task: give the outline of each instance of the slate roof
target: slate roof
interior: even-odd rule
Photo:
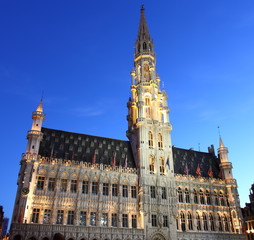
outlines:
[[[116,156],[116,166],[124,166],[127,153],[127,167],[132,168],[136,168],[130,144],[130,142],[121,140],[107,138],[94,136],[83,134],[51,129],[42,127],[43,139],[41,143],[40,142],[39,155],[46,157],[53,157],[63,159],[78,161],[91,162],[95,152],[96,152],[96,163],[102,163],[107,165],[111,165],[114,155]]]
[[[116,153],[116,166],[124,166],[127,153],[127,167],[132,168],[136,168],[131,146],[129,141],[126,141],[95,136],[84,134],[62,131],[42,127],[43,139],[40,145],[39,154],[44,157],[51,157],[69,160],[91,162],[95,152],[96,152],[96,163],[102,163],[108,165],[112,165],[112,161]],[[199,152],[200,151],[189,150],[173,147],[174,170],[176,174],[186,174],[185,168],[187,163],[189,175],[197,176],[196,172],[198,164],[200,165],[201,173],[201,177],[208,177],[208,171],[211,165],[214,178],[220,178],[219,175],[220,170],[219,165],[220,162],[217,156],[213,153]]]

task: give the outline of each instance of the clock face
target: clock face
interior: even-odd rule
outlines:
[[[27,195],[29,193],[29,189],[27,188],[23,188],[22,190],[22,194],[25,195]]]

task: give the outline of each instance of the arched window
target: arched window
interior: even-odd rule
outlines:
[[[189,211],[187,216],[188,222],[188,228],[189,230],[193,230],[193,227],[192,216],[190,212]]]
[[[190,203],[190,199],[189,190],[188,188],[185,188],[185,201],[186,203]]]
[[[147,45],[145,41],[143,44],[143,50],[146,50],[147,49]]]
[[[214,190],[214,197],[215,205],[219,205],[219,201],[218,194],[216,190]]]
[[[165,163],[164,158],[161,157],[160,160],[160,175],[164,175],[165,173]]]
[[[147,118],[151,118],[150,103],[150,99],[151,98],[147,97],[145,99],[145,117]]]
[[[154,167],[155,163],[155,160],[153,155],[151,155],[150,158],[150,163],[149,167],[150,171],[150,174],[154,174],[155,172],[155,165]]]
[[[220,191],[219,195],[220,201],[221,206],[225,206],[225,201],[223,191]]]
[[[186,225],[185,219],[185,215],[183,211],[181,211],[180,216],[181,223],[181,227],[182,231],[186,231],[186,226],[185,223]]]
[[[204,212],[203,215],[203,225],[204,231],[208,231],[208,227],[207,216]]]
[[[223,231],[222,219],[221,218],[220,214],[217,214],[219,227],[219,231]]]
[[[199,192],[200,196],[200,202],[201,204],[205,204],[204,193],[202,189],[201,188]]]
[[[229,232],[229,224],[228,219],[225,213],[224,216],[224,221],[225,231],[228,232]]]
[[[148,143],[149,147],[153,147],[153,135],[151,131],[149,131],[148,134]]]
[[[196,189],[193,190],[194,198],[194,203],[196,203],[197,205],[198,201],[198,194]]]
[[[212,213],[210,213],[209,218],[211,231],[215,231],[215,227],[214,220]]]
[[[183,202],[183,192],[181,187],[179,187],[178,190],[178,196],[179,202]]]
[[[211,198],[210,191],[208,190],[206,190],[206,201],[209,206],[211,203]]]
[[[201,229],[201,221],[199,213],[197,211],[196,215],[197,229],[199,232]]]
[[[159,149],[162,149],[163,147],[163,142],[161,133],[159,133],[158,136],[158,145]]]

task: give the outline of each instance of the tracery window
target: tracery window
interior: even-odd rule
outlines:
[[[37,190],[43,190],[44,188],[45,177],[40,176],[38,177],[37,186]]]
[[[48,191],[54,191],[55,190],[56,180],[55,178],[49,178],[48,185]]]
[[[71,193],[76,193],[77,191],[77,180],[71,180],[71,188],[70,189]]]
[[[187,216],[188,224],[188,228],[189,230],[193,230],[193,224],[191,212],[188,212]]]
[[[122,214],[122,227],[128,227],[128,214]]]
[[[164,175],[165,173],[165,163],[164,158],[161,157],[160,160],[160,175]]]
[[[167,194],[166,187],[162,187],[162,199],[167,199]]]
[[[111,218],[111,223],[112,227],[117,227],[117,213],[112,213]]]
[[[102,213],[101,218],[101,226],[108,226],[108,213]]]
[[[228,219],[225,213],[224,216],[224,220],[223,218],[224,222],[225,230],[227,232],[229,232],[229,224]]]
[[[153,215],[151,216],[152,218],[152,227],[157,227],[157,215]]]
[[[218,194],[216,190],[214,190],[214,197],[215,205],[219,205],[219,201]]]
[[[56,224],[63,224],[64,210],[57,210],[57,213]]]
[[[98,193],[98,182],[92,182],[92,193],[93,195],[97,195]]]
[[[198,201],[198,194],[196,189],[193,190],[194,198],[194,203],[196,203],[197,205]]]
[[[68,225],[73,225],[74,223],[74,211],[70,211],[72,210],[68,211],[67,222]]]
[[[33,209],[32,217],[31,222],[32,223],[38,223],[39,221],[39,219],[40,209]]]
[[[209,218],[210,223],[211,231],[215,231],[214,217],[213,217],[212,213],[210,213]]]
[[[80,214],[79,225],[84,226],[86,226],[86,212],[85,211],[81,211]]]
[[[150,158],[150,163],[149,167],[150,171],[150,174],[154,174],[155,172],[155,161],[154,156],[151,155]]]
[[[185,201],[186,203],[190,203],[190,199],[189,190],[188,188],[185,188]]]
[[[167,215],[163,215],[163,227],[168,227],[168,216]]]
[[[199,192],[200,196],[200,202],[201,204],[205,204],[204,193],[202,189],[201,188]]]
[[[109,194],[109,184],[107,183],[103,183],[103,195],[108,196]]]
[[[82,193],[84,194],[88,194],[89,186],[89,182],[87,181],[82,181]]]
[[[181,223],[181,227],[182,231],[186,231],[186,224],[185,219],[185,215],[183,211],[181,211],[180,216]]]
[[[137,198],[137,190],[136,186],[131,186],[131,197],[133,198]]]
[[[50,224],[51,213],[51,209],[45,209],[44,212],[43,220],[43,224]]]
[[[201,228],[201,219],[199,214],[197,211],[196,216],[197,226],[197,230],[199,230],[200,232]]]
[[[208,190],[206,190],[206,201],[209,206],[211,203],[211,198],[210,191]]]
[[[203,225],[204,231],[208,231],[208,227],[207,216],[204,212],[203,215]]]
[[[118,194],[118,185],[116,184],[112,184],[112,196],[117,196]]]
[[[122,196],[124,197],[128,197],[128,185],[123,185],[122,188]]]
[[[137,228],[137,215],[132,215],[132,228]]]
[[[183,202],[183,192],[181,187],[179,187],[178,190],[178,198],[179,202]]]
[[[158,135],[158,145],[159,149],[162,149],[163,147],[163,142],[162,135],[160,132]]]
[[[153,135],[151,131],[149,131],[148,134],[148,143],[149,147],[153,147]]]
[[[150,186],[150,194],[151,198],[156,198],[156,195],[155,186]]]
[[[67,190],[67,179],[61,179],[60,191],[62,192],[66,192]]]
[[[221,218],[220,214],[216,215],[218,216],[219,230],[219,231],[223,231],[222,219]]]
[[[143,42],[143,50],[146,50],[147,49],[147,45],[146,42]]]
[[[91,212],[90,215],[90,225],[92,226],[96,226],[97,216],[96,212]]]
[[[221,206],[225,206],[225,201],[223,191],[220,191],[219,196],[220,198],[220,202]]]

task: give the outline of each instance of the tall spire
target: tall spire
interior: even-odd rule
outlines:
[[[135,48],[135,54],[137,58],[137,55],[146,53],[152,53],[152,55],[154,55],[153,48],[153,42],[150,36],[147,24],[146,22],[144,5],[142,5],[140,11],[140,20],[138,32],[138,35]]]

